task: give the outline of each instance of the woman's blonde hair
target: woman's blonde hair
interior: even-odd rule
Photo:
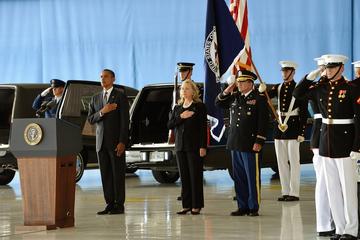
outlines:
[[[199,90],[195,82],[194,83],[191,79],[187,79],[182,82],[182,85],[187,84],[189,84],[190,85],[193,92],[192,97],[194,102],[202,102],[200,98],[200,95]],[[181,90],[180,91],[180,99],[178,100],[178,104],[183,104],[185,100]]]

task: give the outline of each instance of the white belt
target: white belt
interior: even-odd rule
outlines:
[[[333,119],[323,118],[322,121],[322,123],[329,124],[352,124],[354,123],[354,119]]]
[[[322,118],[322,115],[319,113],[315,114],[314,114],[313,118],[315,119],[319,119]]]
[[[278,110],[278,114],[281,116],[298,116],[299,114],[299,108],[294,109],[293,111],[289,112],[279,112]]]

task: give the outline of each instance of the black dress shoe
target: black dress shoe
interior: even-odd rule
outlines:
[[[243,216],[249,214],[249,210],[245,210],[239,209],[238,210],[231,212],[231,214],[229,215],[234,216]]]
[[[116,214],[123,214],[124,212],[124,206],[122,206],[117,204],[115,205],[114,205],[113,209],[110,210],[109,214],[113,215]]]
[[[196,210],[196,211],[191,210],[191,214],[194,215],[199,215],[201,210],[201,208],[197,209]]]
[[[180,215],[185,215],[186,213],[191,211],[191,208],[187,208],[182,210],[178,212],[176,213]]]
[[[255,216],[259,216],[258,210],[249,210],[249,211],[248,215],[254,217]]]
[[[335,234],[329,238],[331,239],[329,240],[339,240],[341,236],[342,235],[336,234]]]
[[[105,215],[110,213],[110,212],[114,207],[114,205],[112,204],[108,204],[104,210],[102,211],[97,212],[98,215]]]
[[[330,237],[334,235],[335,234],[335,230],[329,230],[331,231],[326,231],[318,232],[318,236],[321,237]]]
[[[343,240],[355,240],[358,238],[349,234],[344,234],[338,239]]]
[[[284,195],[280,197],[279,196],[278,201],[286,201],[286,198],[290,196],[288,195]]]
[[[287,196],[285,199],[285,201],[299,201],[299,197],[293,196]]]

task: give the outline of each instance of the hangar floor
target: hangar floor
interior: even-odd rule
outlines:
[[[205,207],[199,216],[191,215],[179,216],[175,212],[181,209],[181,203],[176,199],[180,192],[179,181],[175,184],[161,185],[156,182],[149,171],[140,171],[126,177],[127,184],[126,213],[122,215],[115,215],[97,216],[96,212],[104,208],[104,203],[99,172],[98,170],[86,170],[82,179],[77,185],[76,192],[75,214],[76,226],[72,228],[32,232],[16,232],[15,227],[23,224],[21,193],[18,174],[9,186],[0,186],[0,239],[7,239],[137,239],[227,239],[249,239],[253,240],[278,239],[286,240],[309,239],[316,239],[314,197],[315,175],[312,165],[302,165],[301,178],[301,201],[283,203],[275,201],[280,193],[279,180],[272,180],[272,171],[268,169],[262,169],[262,200],[259,217],[232,217],[228,214],[236,208],[236,203],[232,199],[233,195],[233,183],[226,171],[219,171],[205,172],[204,177]]]

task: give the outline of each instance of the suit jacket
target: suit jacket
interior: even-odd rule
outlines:
[[[96,151],[100,151],[103,145],[111,149],[115,149],[118,143],[122,143],[126,145],[128,141],[129,129],[129,104],[125,94],[114,88],[113,89],[106,103],[116,103],[118,107],[114,110],[101,116],[100,115],[100,110],[104,107],[103,98],[103,91],[93,96],[89,106],[88,118],[89,124],[96,124]]]
[[[236,92],[232,94],[225,95],[221,92],[215,100],[215,104],[219,107],[226,109],[230,108],[230,112],[231,116],[229,134],[228,133],[227,149],[245,152],[253,152],[253,145],[256,143],[263,145],[266,139],[266,134],[269,115],[265,96],[254,89],[246,97],[242,96],[240,92]]]
[[[168,129],[175,129],[175,151],[197,151],[201,148],[207,148],[207,119],[206,106],[201,102],[197,103],[192,103],[188,108],[184,108],[180,105],[176,105],[174,109],[168,122]],[[191,117],[186,119],[182,119],[179,115],[186,110],[193,111],[194,115]]]
[[[50,95],[44,96],[44,97],[39,94],[35,99],[33,103],[32,108],[37,111],[38,110],[41,108],[42,103],[47,102],[49,103],[51,101],[56,101],[54,97]],[[45,118],[55,118],[58,106],[60,101],[59,100],[56,104],[54,103],[53,107],[45,111]]]

